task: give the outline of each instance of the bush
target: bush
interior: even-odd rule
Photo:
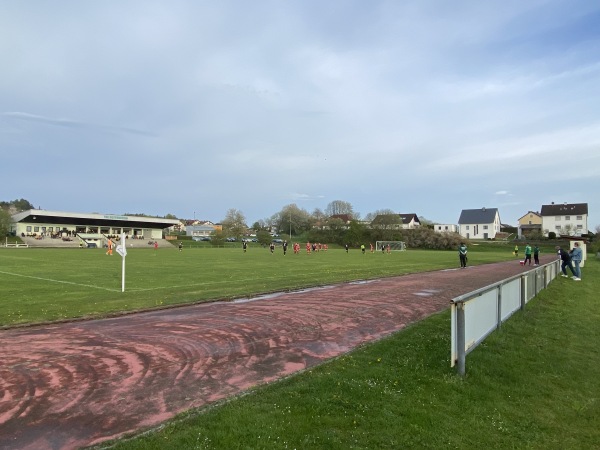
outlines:
[[[465,239],[457,233],[438,233],[433,230],[426,228],[418,228],[416,229],[403,231],[403,239],[408,247],[409,248],[417,248],[441,250],[447,250],[456,249]]]

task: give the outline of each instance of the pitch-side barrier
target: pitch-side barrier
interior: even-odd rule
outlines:
[[[560,259],[512,277],[452,299],[451,312],[451,367],[457,366],[457,373],[464,377],[466,370],[466,355],[479,345],[485,338],[495,330],[500,328],[503,322],[512,316],[514,312],[525,307],[526,303],[534,297],[552,281],[560,273]]]

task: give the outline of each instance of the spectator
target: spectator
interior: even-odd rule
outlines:
[[[564,250],[559,246],[556,246],[556,249],[560,258],[562,262],[561,267],[562,272],[561,276],[568,277],[566,267],[568,267],[572,273],[574,278],[578,277],[577,276],[573,267],[571,257],[569,253]]]
[[[572,279],[576,281],[581,281],[581,271],[580,264],[582,260],[583,253],[580,247],[578,242],[574,242],[574,248],[570,251],[570,255],[571,259],[574,264],[576,274]]]
[[[459,256],[461,268],[466,268],[467,266],[467,252],[468,254],[467,246],[462,242],[461,241],[459,248]]]
[[[540,250],[538,246],[539,245],[535,245],[533,249],[534,263],[535,266],[539,266],[539,256]]]

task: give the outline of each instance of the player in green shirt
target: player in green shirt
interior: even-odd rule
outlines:
[[[466,268],[467,266],[467,247],[462,241],[459,247],[459,256],[460,260],[461,268]]]
[[[532,248],[531,247],[529,243],[526,243],[525,250],[525,259],[523,263],[525,265],[529,260],[529,265],[531,265]]]

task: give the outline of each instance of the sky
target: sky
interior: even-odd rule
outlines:
[[[436,223],[457,224],[462,209],[498,208],[502,223],[517,225],[517,219],[550,203],[589,203],[589,229],[600,226],[600,3],[583,0],[492,0],[483,2],[458,0],[331,0],[107,1],[97,2],[36,0],[27,2],[0,2],[0,139],[1,158],[0,201],[23,198],[42,209],[82,213],[174,215],[179,218],[221,221],[232,208],[243,213],[249,224],[269,218],[291,203],[311,213],[337,200],[350,203],[361,217],[384,208],[403,214],[414,213]]]

